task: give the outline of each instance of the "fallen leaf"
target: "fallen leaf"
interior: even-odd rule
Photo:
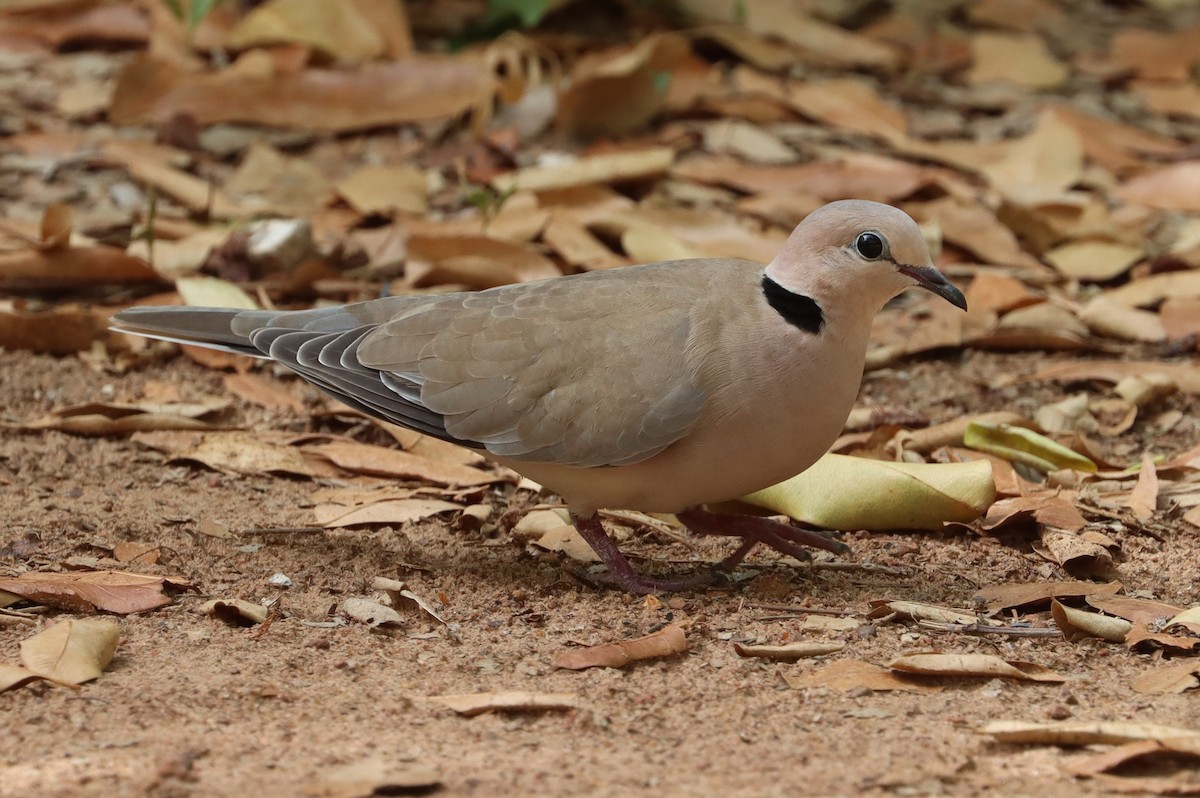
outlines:
[[[1051,611],[1054,621],[1069,642],[1088,637],[1096,637],[1113,642],[1121,643],[1132,628],[1132,624],[1123,619],[1070,607],[1053,600],[1051,600]]]
[[[799,158],[797,152],[785,144],[778,138],[758,126],[742,120],[734,119],[722,119],[705,125],[703,132],[703,143],[705,151],[731,154],[751,162],[765,164],[782,164],[795,163]]]
[[[734,643],[734,648],[737,654],[744,658],[758,658],[783,662],[793,662],[802,659],[823,656],[840,652],[846,648],[846,644],[839,642],[797,642],[792,644],[774,645],[748,645],[740,643]]]
[[[685,653],[689,648],[683,628],[676,624],[669,624],[658,631],[642,637],[586,648],[559,652],[553,659],[554,667],[575,670],[597,667],[620,668],[637,661],[675,656]]]
[[[1115,304],[1102,295],[1089,302],[1080,312],[1079,317],[1094,333],[1121,340],[1148,343],[1163,342],[1167,336],[1166,331],[1158,314]]]
[[[262,407],[288,410],[299,415],[305,413],[305,406],[303,402],[280,385],[255,374],[243,373],[223,375],[222,381],[226,391],[246,401]]]
[[[967,75],[968,82],[978,84],[996,81],[1010,82],[1026,88],[1037,90],[1057,87],[1066,81],[1070,73],[1069,69],[1051,54],[1041,36],[1033,33],[1023,34],[984,32],[972,36],[971,43],[973,64]]]
[[[118,125],[161,124],[184,112],[203,125],[232,122],[331,132],[342,132],[453,118],[477,105],[490,91],[491,76],[477,62],[464,58],[413,57],[388,63],[368,64],[351,70],[307,69],[296,73],[250,74],[234,69],[213,73],[186,73],[153,56],[144,55],[130,62],[119,76],[109,110],[109,120]]]
[[[887,665],[891,669],[905,673],[933,676],[970,676],[988,678],[1000,677],[1028,681],[1059,683],[1066,682],[1067,678],[1039,665],[1033,663],[1002,659],[994,655],[980,654],[957,654],[933,652],[900,655]]]
[[[1028,377],[1021,378],[1021,382],[1055,381],[1072,382],[1095,380],[1116,383],[1131,375],[1144,376],[1161,375],[1178,386],[1181,391],[1191,394],[1200,394],[1200,367],[1191,363],[1146,362],[1113,360],[1088,360],[1082,361],[1057,363],[1043,368]]]
[[[1145,694],[1179,694],[1200,687],[1200,661],[1191,659],[1177,662],[1145,672],[1136,678],[1131,686],[1134,692]]]
[[[661,147],[651,149],[597,154],[552,164],[527,167],[518,171],[499,175],[491,181],[494,188],[501,192],[517,190],[530,191],[542,191],[566,188],[595,183],[619,182],[651,177],[666,172],[674,159],[674,150]]]
[[[1105,281],[1116,278],[1127,271],[1144,256],[1141,248],[1107,241],[1084,240],[1071,242],[1044,253],[1044,258],[1061,273],[1069,277],[1082,280]]]
[[[235,626],[251,626],[265,623],[271,610],[262,604],[236,599],[220,599],[208,601],[196,608],[196,612],[215,617],[228,624]]]
[[[186,305],[197,307],[217,307],[255,310],[259,308],[259,304],[241,288],[233,283],[213,277],[182,277],[175,281],[176,289]]]
[[[1087,473],[1095,473],[1098,469],[1095,463],[1086,457],[1032,430],[1014,425],[977,422],[970,423],[964,435],[964,446],[1024,464],[1047,473],[1064,468],[1069,468]]]
[[[868,619],[875,620],[894,615],[917,621],[930,621],[960,625],[968,625],[982,623],[976,615],[933,605],[918,602],[889,600],[873,600],[869,603],[873,609],[867,615]]]
[[[181,451],[172,452],[172,460],[194,461],[218,471],[246,474],[287,474],[305,477],[313,475],[313,470],[306,462],[300,449],[269,442],[249,433],[221,433],[205,435],[200,442]]]
[[[376,602],[359,598],[346,598],[341,602],[340,607],[341,612],[351,619],[375,628],[387,625],[402,627],[406,625],[404,618],[395,610]]]
[[[271,0],[253,8],[241,18],[227,36],[226,45],[237,50],[283,42],[301,44],[325,53],[339,61],[353,62],[370,60],[384,54],[384,41],[380,33],[359,11],[354,2],[330,4],[321,0]]]
[[[1153,459],[1148,454],[1143,456],[1137,481],[1129,497],[1129,507],[1135,518],[1143,522],[1151,520],[1157,513],[1157,506],[1159,491],[1159,480]]]
[[[405,583],[398,580],[382,577],[376,577],[372,583],[372,588],[384,592],[388,597],[393,607],[405,609],[411,611],[415,608],[425,613],[444,625],[448,622],[423,598],[406,587]]]
[[[1193,212],[1200,211],[1200,196],[1193,190],[1200,178],[1200,161],[1184,161],[1136,176],[1114,189],[1112,194],[1123,201],[1160,209]]]
[[[0,693],[22,686],[32,681],[43,678],[42,676],[24,667],[4,663],[0,663]]]
[[[313,509],[317,524],[328,529],[375,525],[401,525],[425,519],[441,513],[463,509],[461,505],[434,499],[410,498],[374,502],[364,506],[351,508],[341,504],[318,504]]]
[[[1055,723],[1038,723],[1019,721],[1001,720],[990,722],[981,729],[979,733],[989,735],[999,742],[1014,744],[1049,744],[1067,746],[1114,745],[1145,740],[1164,740],[1184,738],[1200,739],[1200,732],[1189,729],[1155,724],[1120,721],[1071,721]]]
[[[228,407],[228,401],[221,399],[185,403],[181,402],[143,402],[135,404],[117,403],[92,403],[62,408],[50,415],[24,425],[28,430],[44,430],[51,429],[76,434],[97,436],[124,435],[141,431],[180,430],[223,430],[228,426],[204,419],[219,414]]]
[[[139,284],[160,282],[161,278],[144,260],[130,256],[120,248],[104,245],[73,247],[64,246],[48,249],[31,248],[0,253],[0,287],[8,289],[50,289],[119,284]]]
[[[378,477],[412,479],[438,484],[460,487],[481,485],[504,481],[505,477],[463,465],[437,461],[392,448],[371,445],[343,439],[335,439],[319,443],[303,445],[300,450],[326,459],[344,470]]]
[[[1010,525],[1021,520],[1030,519],[1042,525],[1072,531],[1082,530],[1088,523],[1075,506],[1073,494],[1056,491],[1040,491],[1033,494],[1008,498],[997,501],[989,509],[981,526],[985,531],[993,531]]]
[[[107,311],[70,304],[65,304],[33,312],[0,310],[0,346],[7,350],[21,350],[59,355],[63,355],[91,350],[94,342],[103,340],[109,323]]]
[[[1056,582],[1018,583],[997,585],[981,588],[972,600],[985,604],[990,614],[1001,610],[1018,609],[1029,611],[1047,608],[1051,599],[1081,598],[1086,596],[1091,604],[1099,609],[1121,617],[1126,617],[1097,601],[1112,597],[1124,601],[1126,597],[1115,597],[1114,594],[1123,589],[1123,584],[1116,580],[1105,584],[1077,581],[1062,581]]]
[[[428,209],[426,177],[420,169],[410,166],[369,165],[359,169],[336,185],[337,192],[356,211],[365,216],[376,214],[388,215],[398,211],[423,215]]]
[[[20,596],[28,600],[77,613],[93,612],[97,609],[118,614],[139,613],[167,605],[172,600],[162,592],[169,585],[174,591],[191,587],[184,581],[177,578],[112,571],[88,571],[79,573],[50,573],[26,572],[14,578],[0,578],[0,589]]]
[[[968,463],[936,464],[916,464],[888,462],[828,454],[797,477],[742,498],[745,502],[789,515],[794,519],[829,529],[853,530],[918,529],[941,529],[945,522],[956,521],[965,523],[979,517],[996,497],[990,462],[984,460]],[[857,486],[852,494],[840,488],[848,483]]]
[[[128,541],[124,541],[114,545],[112,550],[113,556],[118,562],[137,562],[143,564],[153,564],[158,562],[162,551],[161,546],[150,545]]]
[[[68,619],[59,622],[20,643],[21,659],[24,666],[41,677],[63,684],[76,685],[98,678],[109,665],[117,649],[120,633],[118,624],[109,620],[87,619]]]
[[[488,712],[525,712],[570,711],[582,708],[581,698],[574,693],[538,693],[522,691],[502,691],[467,694],[450,694],[430,696],[428,700],[446,707],[463,716],[471,717]]]
[[[414,234],[407,241],[408,257],[406,268],[406,278],[413,286],[420,286],[445,283],[466,285],[478,289],[560,276],[561,272],[553,262],[532,245],[508,242],[482,235],[447,236]]]
[[[795,82],[787,95],[792,106],[802,114],[830,126],[895,143],[907,139],[907,122],[904,112],[890,104],[879,95],[869,83],[852,77],[832,80]]]
[[[835,660],[805,674],[793,677],[784,672],[784,680],[794,689],[813,687],[823,687],[844,692],[866,689],[876,691],[937,692],[943,690],[940,686],[932,685],[876,665],[858,660]]]

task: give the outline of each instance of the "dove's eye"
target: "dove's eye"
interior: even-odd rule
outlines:
[[[855,242],[855,248],[858,254],[869,260],[874,260],[882,257],[886,249],[884,239],[879,235],[872,232],[864,232],[858,236]]]

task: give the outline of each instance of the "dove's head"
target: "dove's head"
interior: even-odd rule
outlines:
[[[869,305],[872,314],[889,300],[907,288],[917,286],[924,288],[965,310],[965,296],[933,266],[927,243],[917,224],[905,212],[887,205],[863,200],[843,200],[827,204],[809,214],[796,228],[775,260],[767,268],[765,276],[791,293],[808,297],[824,308],[835,300],[856,296]]]

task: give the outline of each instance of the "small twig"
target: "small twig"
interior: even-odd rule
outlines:
[[[35,619],[16,615],[0,614],[0,627],[35,626],[37,622]]]
[[[1000,635],[1019,637],[1062,637],[1061,629],[1042,627],[996,626],[975,623],[971,624],[955,624],[927,621],[919,621],[918,626],[932,631],[946,634],[955,633],[977,636]]]
[[[906,577],[913,575],[910,569],[890,567],[872,564],[842,561],[817,561],[803,564],[802,567],[815,570],[854,571],[865,571],[865,572],[885,575]]]
[[[324,527],[316,526],[307,526],[305,527],[262,527],[245,530],[244,534],[316,534],[323,533],[327,531]]]
[[[628,523],[645,527],[666,537],[672,541],[681,544],[694,551],[697,549],[695,542],[682,532],[663,521],[638,513],[614,510],[600,510],[600,515]]]

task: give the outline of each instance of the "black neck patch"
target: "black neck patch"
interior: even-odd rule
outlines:
[[[791,325],[813,334],[819,333],[824,325],[824,315],[818,303],[810,297],[793,293],[774,281],[768,276],[764,275],[762,282],[763,292],[770,306]]]

